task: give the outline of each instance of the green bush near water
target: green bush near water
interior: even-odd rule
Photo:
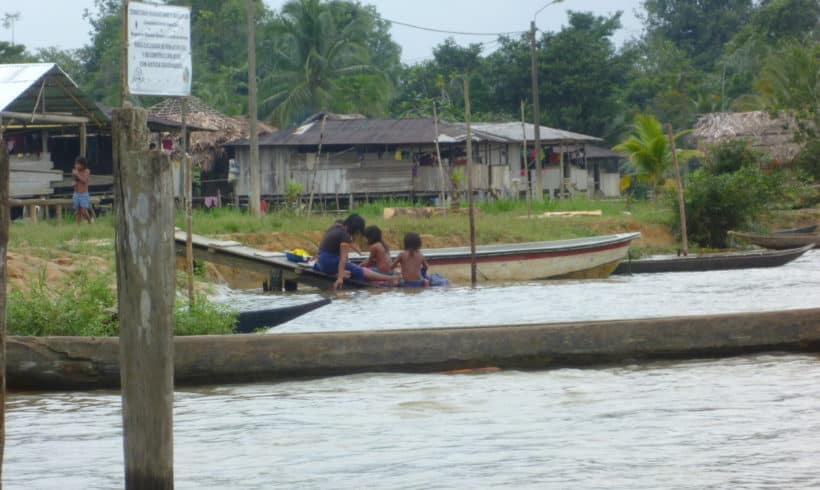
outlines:
[[[727,248],[727,231],[732,230],[748,229],[761,213],[783,199],[783,194],[786,187],[783,172],[765,173],[759,165],[764,156],[751,148],[747,141],[731,141],[714,146],[709,150],[704,167],[693,172],[685,192],[686,225],[689,239],[703,246],[713,248]],[[680,222],[679,215],[675,213],[676,223]]]
[[[117,302],[115,293],[110,286],[112,278],[105,275],[92,276],[83,271],[73,273],[56,287],[57,294],[51,291],[55,289],[54,284],[47,284],[44,270],[28,290],[11,289],[7,303],[7,330],[9,335],[34,336],[119,336],[119,323],[113,314]],[[201,294],[196,296],[194,307],[189,310],[186,298],[177,294],[173,317],[175,335],[210,335],[231,333],[237,321],[236,314],[227,308],[209,301],[206,296]]]

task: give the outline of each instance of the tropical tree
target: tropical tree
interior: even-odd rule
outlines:
[[[639,114],[635,116],[633,127],[633,134],[621,143],[613,147],[614,151],[625,153],[638,172],[638,176],[647,180],[652,187],[655,197],[657,197],[657,187],[672,162],[672,154],[667,136],[664,132],[662,125],[653,115]],[[678,158],[684,160],[689,159],[698,154],[695,150],[678,150]],[[682,132],[675,135],[676,139],[687,132]]]
[[[784,111],[794,114],[798,121],[803,137],[818,137],[818,128],[820,128],[820,42],[805,42],[793,41],[784,43],[768,57],[758,82],[758,89],[767,109],[773,112]]]
[[[354,16],[348,9],[353,4],[341,3],[324,3],[320,0],[292,0],[284,5],[278,18],[278,45],[274,47],[274,67],[262,81],[262,87],[269,95],[262,100],[263,111],[275,123],[282,126],[315,112],[323,110],[333,110],[336,106],[334,97],[342,91],[351,96],[354,92],[375,95],[384,100],[380,107],[386,107],[389,90],[382,84],[389,84],[389,80],[385,74],[369,63],[370,55],[365,40],[368,30],[374,25],[369,22],[369,11],[359,8]],[[376,104],[371,100],[363,99],[373,112]]]

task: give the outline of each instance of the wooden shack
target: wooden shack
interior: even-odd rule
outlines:
[[[313,188],[320,199],[334,196],[434,198],[444,189],[448,194],[454,186],[459,191],[466,189],[466,126],[462,123],[435,122],[431,118],[408,119],[371,119],[322,113],[311,117],[298,127],[274,132],[260,137],[259,142],[263,197],[277,199],[286,195],[289,182],[298,183],[307,193]],[[523,140],[520,123],[475,124],[472,132],[474,169],[472,183],[476,192],[504,196],[518,196],[526,191],[526,174],[522,174]],[[240,172],[236,192],[246,196],[249,189],[249,147],[246,138],[226,144],[227,149],[233,153]],[[586,143],[600,141],[594,137],[542,127],[545,145],[564,143]],[[436,151],[435,141],[439,142],[444,177],[443,182]],[[584,175],[582,189],[586,192],[588,179]],[[513,124],[519,129],[516,135],[512,131]]]
[[[789,163],[799,154],[802,145],[793,141],[798,127],[794,118],[785,114],[781,114],[775,117],[764,111],[752,111],[729,113],[725,112],[705,114],[698,119],[693,134],[699,147],[703,148],[728,139],[744,139],[749,140],[754,148],[763,152],[779,163]]]
[[[55,167],[49,145],[49,138],[68,132],[82,135],[77,154],[86,154],[85,136],[89,127],[98,128],[107,124],[107,118],[58,65],[51,63],[31,63],[27,64],[0,64],[0,130],[3,136],[3,142],[10,154],[10,195],[15,198],[47,195],[53,193],[53,185],[63,180],[63,170]]]

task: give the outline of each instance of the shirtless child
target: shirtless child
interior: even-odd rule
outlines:
[[[376,226],[369,226],[364,230],[364,235],[367,240],[369,247],[369,256],[367,260],[359,265],[366,267],[377,272],[388,274],[392,274],[390,257],[389,253],[389,249],[382,239],[382,234],[380,228]]]
[[[89,211],[90,206],[89,183],[90,171],[87,166],[86,159],[79,155],[75,160],[74,167],[72,171],[73,185],[74,190],[72,199],[76,217],[76,223],[80,225],[84,217],[90,225],[91,217]]]
[[[416,232],[408,232],[404,238],[404,249],[392,263],[391,269],[401,266],[401,271],[402,281],[399,285],[403,287],[425,287],[429,286],[429,282],[422,276],[422,267],[428,267],[426,260],[420,250],[421,246],[421,238]]]

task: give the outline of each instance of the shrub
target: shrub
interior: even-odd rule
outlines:
[[[738,171],[745,166],[759,163],[764,160],[764,154],[752,148],[751,144],[748,140],[742,139],[735,140],[727,140],[711,147],[707,152],[706,166],[709,172],[716,175],[730,173]]]
[[[727,231],[746,227],[776,199],[783,186],[778,174],[765,174],[756,167],[747,165],[734,172],[724,173],[716,175],[711,173],[706,169],[701,169],[693,173],[685,194],[686,221],[689,238],[703,246],[722,248],[727,245]],[[679,218],[676,214],[676,219],[679,225]]]
[[[113,317],[112,310],[116,303],[116,298],[110,287],[110,278],[103,275],[91,276],[86,271],[78,271],[68,277],[58,285],[47,284],[45,268],[27,291],[11,289],[8,300],[8,331],[9,335],[54,336],[74,335],[81,336],[109,336],[118,334],[118,326]]]
[[[813,138],[808,140],[803,148],[794,161],[794,166],[803,172],[815,181],[820,180],[820,138]]]
[[[68,276],[58,284],[47,284],[45,268],[33,284],[26,290],[12,289],[9,294],[7,306],[7,327],[9,335],[34,336],[119,336],[119,323],[115,317],[116,298],[115,291],[110,286],[113,281],[110,276],[102,275],[91,276],[86,271],[78,271]],[[226,307],[210,302],[205,295],[197,295],[193,310],[187,307],[187,301],[176,300],[173,317],[175,335],[225,334],[231,332],[237,321],[236,314]]]
[[[212,303],[204,294],[195,294],[195,300],[192,308],[188,307],[187,297],[177,294],[174,310],[174,334],[182,336],[187,335],[214,335],[231,333],[237,321],[237,316],[231,309],[223,305]]]

